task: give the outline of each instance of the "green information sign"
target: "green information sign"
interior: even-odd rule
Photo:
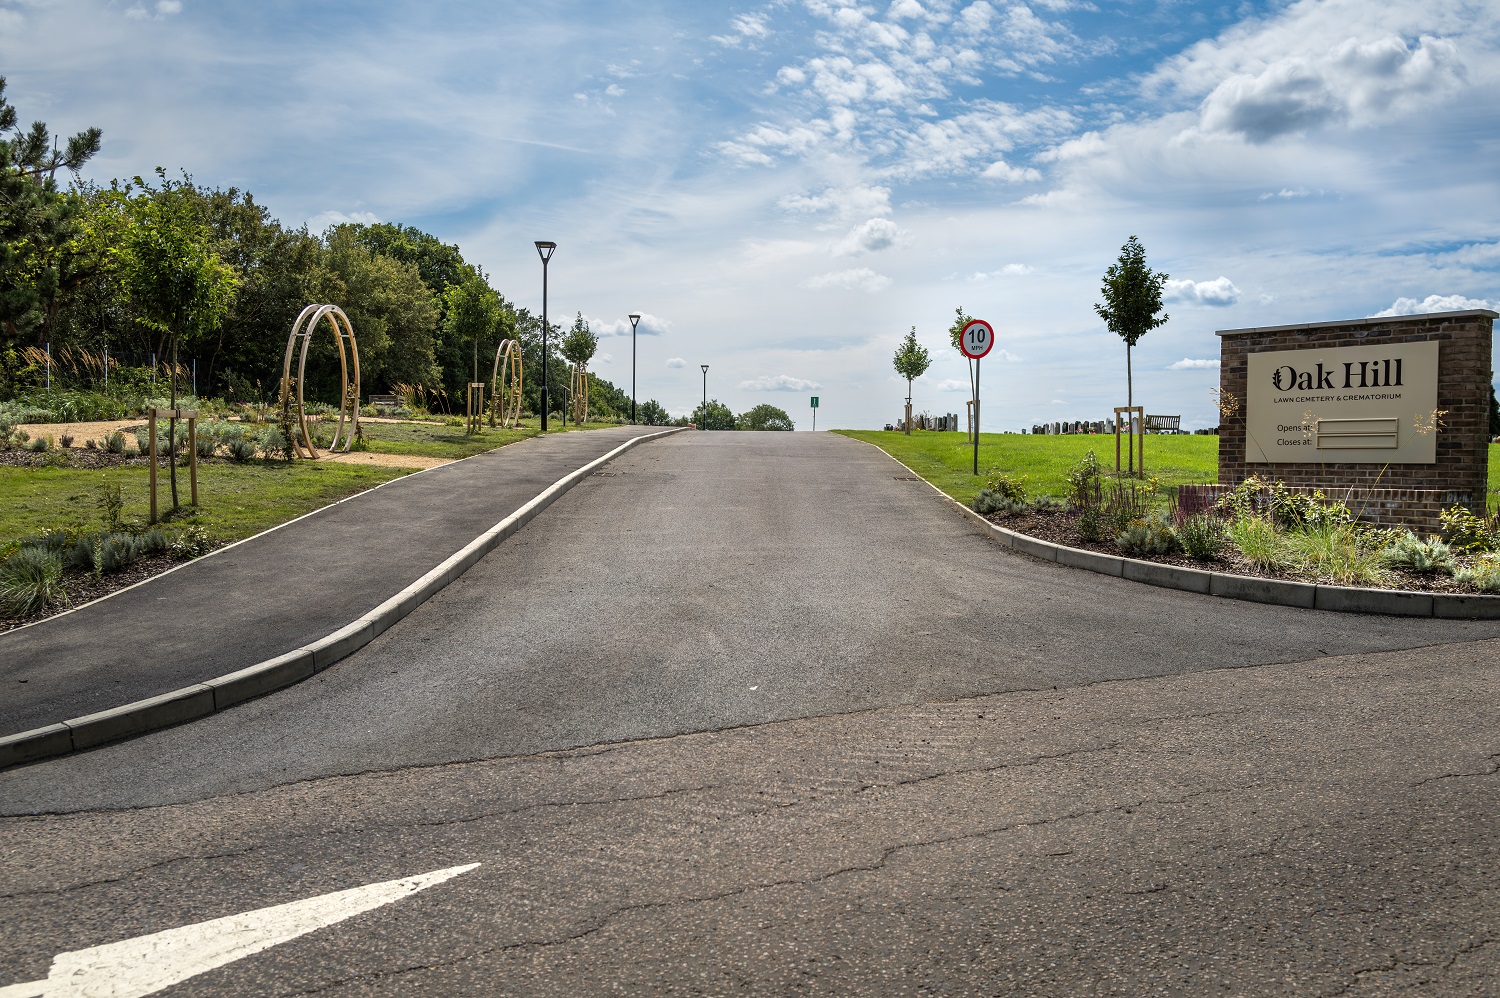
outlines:
[[[819,407],[819,397],[813,396],[811,399],[811,407],[815,409]]]

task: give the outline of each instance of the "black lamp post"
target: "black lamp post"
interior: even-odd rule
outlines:
[[[547,307],[548,271],[548,264],[557,244],[550,241],[535,241],[535,245],[543,265],[544,276],[543,283],[543,325],[541,407],[541,431],[546,432],[548,428],[549,395],[548,388],[549,357],[548,352],[548,332],[549,328]]]
[[[707,430],[708,416],[706,402],[706,373],[709,368],[709,364],[702,364],[701,367],[703,374],[704,382],[703,405],[703,424],[702,429]]]
[[[641,317],[640,313],[631,313],[628,317],[632,326],[632,393],[631,424],[636,425],[636,330]]]

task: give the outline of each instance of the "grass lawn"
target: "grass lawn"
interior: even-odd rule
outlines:
[[[533,418],[515,429],[491,428],[486,425],[480,434],[467,436],[464,427],[431,422],[374,423],[361,421],[361,429],[369,444],[369,451],[379,453],[460,459],[540,434],[539,422]],[[616,424],[588,423],[581,427],[568,426],[562,427],[555,421],[549,421],[549,432],[601,429]]]
[[[1067,496],[1066,474],[1091,449],[1108,471],[1114,468],[1114,439],[1112,435],[1061,435],[981,434],[978,479],[972,474],[973,450],[964,433],[917,431],[910,436],[890,430],[835,430],[841,434],[879,446],[954,499],[971,504],[987,476],[996,472],[1025,477],[1029,495]],[[1145,473],[1167,486],[1217,482],[1218,438],[1213,436],[1162,436],[1147,436],[1145,444]],[[1489,445],[1489,508],[1494,511],[1500,499],[1500,444]]]
[[[199,463],[200,513],[173,522],[200,525],[216,540],[227,542],[241,539],[384,482],[412,473],[415,469],[348,465],[318,462],[233,462],[218,460]],[[52,467],[32,468],[0,467],[0,544],[75,524],[96,530],[102,527],[98,490],[105,485],[120,485],[125,503],[122,519],[146,521],[149,511],[149,470],[144,464],[97,470]],[[158,501],[163,512],[170,509],[170,493],[165,469],[160,469]],[[179,468],[179,496],[185,503],[190,496],[187,468]]]
[[[1027,494],[1067,497],[1067,473],[1091,449],[1106,469],[1114,468],[1114,439],[1112,435],[1077,435],[1039,436],[1015,434],[981,434],[979,450],[979,477],[973,476],[973,446],[962,433],[918,431],[909,436],[895,431],[839,430],[835,432],[879,446],[953,498],[967,504],[977,495],[986,477],[999,472],[1026,479]],[[1146,473],[1167,485],[1213,482],[1217,477],[1217,437],[1208,436],[1149,436],[1146,441]]]

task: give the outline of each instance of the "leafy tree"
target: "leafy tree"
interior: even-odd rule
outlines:
[[[638,406],[638,420],[641,425],[654,426],[668,425],[671,418],[664,408],[653,398]]]
[[[129,230],[124,268],[125,282],[135,322],[155,335],[163,353],[171,352],[171,409],[177,408],[177,348],[181,339],[199,340],[223,320],[239,284],[235,271],[208,248],[209,232],[184,199],[172,196],[170,184],[155,190],[136,179],[147,193],[131,202],[136,224]],[[169,422],[168,451],[174,512],[179,508],[176,478],[175,443],[176,417]]]
[[[320,298],[340,303],[353,323],[360,348],[362,380],[372,385],[419,384],[436,386],[441,383],[433,352],[438,309],[434,296],[422,280],[415,265],[371,252],[343,226],[329,230],[326,257],[327,274],[321,282]],[[335,348],[331,337],[317,341],[327,360],[333,361]]]
[[[1492,437],[1500,436],[1500,399],[1497,399],[1495,387],[1492,383],[1491,388],[1489,406],[1489,432]]]
[[[1131,349],[1141,336],[1168,321],[1169,316],[1162,313],[1162,293],[1169,275],[1152,271],[1146,264],[1145,251],[1135,235],[1131,235],[1122,248],[1117,262],[1109,267],[1104,276],[1101,291],[1105,301],[1093,307],[1111,331],[1123,338],[1127,347],[1127,405],[1133,405],[1133,392],[1131,368]]]
[[[706,411],[704,404],[700,402],[694,411],[691,420],[695,424],[701,429],[710,430],[736,430],[736,421],[731,409],[716,399],[711,399],[707,402]]]
[[[912,391],[911,384],[913,380],[923,375],[930,365],[931,358],[928,350],[917,342],[914,325],[899,346],[893,358],[893,362],[896,372],[908,381],[907,405],[910,405]],[[910,428],[908,424],[905,431],[910,434]]]
[[[794,423],[785,411],[772,405],[763,403],[740,415],[737,420],[737,427],[742,430],[767,431],[790,431],[794,429]]]
[[[951,343],[954,349],[962,353],[961,343],[963,330],[974,319],[960,306],[955,309],[955,319],[949,329]],[[974,381],[974,361],[965,354],[964,357],[968,364],[969,373],[971,384],[971,398],[973,397]]]
[[[494,354],[490,345],[504,333],[503,314],[499,297],[477,271],[474,276],[448,286],[444,299],[446,317],[444,321],[445,340],[449,343],[466,342],[472,345],[472,381],[480,381],[478,364],[481,348],[490,356]]]
[[[35,122],[25,132],[20,128],[16,109],[4,98],[5,78],[0,76],[0,322],[9,338],[20,338],[23,328],[36,330],[38,343],[56,317],[59,304],[80,285],[78,249],[80,199],[57,189],[56,172],[63,167],[74,174],[100,150],[102,132],[96,128],[87,129],[68,139],[65,152],[58,152],[45,123]]]
[[[575,321],[564,337],[560,347],[560,351],[568,363],[585,367],[597,351],[598,341],[597,337],[579,312],[576,316]]]

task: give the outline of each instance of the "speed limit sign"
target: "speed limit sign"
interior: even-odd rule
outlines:
[[[960,342],[961,351],[968,357],[977,360],[983,358],[992,349],[995,339],[994,329],[987,321],[976,319],[969,322],[962,331]]]

